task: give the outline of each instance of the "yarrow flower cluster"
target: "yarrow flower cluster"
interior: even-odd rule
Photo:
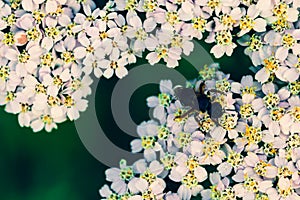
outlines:
[[[231,80],[229,76],[220,71],[218,63],[206,66],[200,71],[197,79],[187,82],[186,87],[191,87],[198,91],[203,82],[206,86],[204,94],[209,97],[212,105],[211,110],[219,110],[213,105],[221,105],[222,112],[216,120],[209,111],[203,112],[199,111],[190,115],[184,115],[189,109],[185,100],[181,100],[176,93],[176,89],[170,80],[164,80],[160,82],[160,94],[147,98],[147,105],[153,109],[153,119],[142,123],[137,128],[138,138],[131,142],[132,153],[143,152],[144,158],[129,166],[124,159],[120,163],[120,168],[111,168],[106,171],[106,180],[111,183],[111,187],[105,185],[100,190],[100,195],[107,200],[117,199],[140,200],[158,199],[179,200],[189,200],[194,196],[206,200],[232,200],[236,199],[261,200],[296,200],[300,199],[300,105],[299,88],[292,88],[288,82],[284,85],[280,85],[270,80],[264,83],[259,82],[250,75],[244,76],[239,83]]]
[[[214,44],[210,52],[218,59],[225,54],[231,56],[238,43],[245,47],[245,52],[251,59],[255,67],[257,80],[263,83],[275,78],[283,81],[287,81],[294,87],[298,87],[299,67],[299,29],[298,10],[300,3],[296,0],[287,0],[283,1],[275,0],[200,0],[121,0],[109,1],[103,9],[97,8],[93,0],[1,0],[0,7],[0,105],[4,105],[7,112],[18,114],[20,126],[32,127],[35,132],[45,128],[48,132],[57,127],[56,123],[62,122],[68,119],[73,120],[79,118],[79,112],[84,111],[87,106],[86,96],[90,94],[91,74],[98,78],[102,77],[111,78],[115,74],[118,78],[122,78],[128,74],[126,66],[136,62],[138,57],[145,57],[151,65],[163,60],[169,68],[173,68],[179,65],[182,54],[189,55],[193,50],[193,39],[202,40],[205,36],[205,42]]]

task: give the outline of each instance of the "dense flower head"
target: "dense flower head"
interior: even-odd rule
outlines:
[[[137,199],[178,199],[187,200],[193,197],[216,200],[223,199],[300,199],[299,158],[300,146],[300,122],[299,117],[300,97],[290,92],[286,84],[280,85],[273,82],[261,83],[254,79],[250,75],[242,77],[241,82],[235,82],[227,75],[220,71],[218,64],[202,67],[196,79],[187,82],[186,86],[174,86],[170,80],[161,80],[160,85],[160,94],[147,98],[147,105],[153,109],[153,119],[142,123],[137,128],[139,138],[132,141],[131,146],[133,153],[141,152],[145,155],[143,161],[138,161],[132,165],[134,166],[141,162],[151,165],[156,162],[156,170],[144,167],[142,172],[136,172],[132,177],[139,179],[146,179],[139,174],[147,175],[147,180],[143,189],[137,190],[130,184],[124,185],[121,193],[113,187],[120,183],[106,179],[113,184],[110,190],[107,184],[99,192],[104,199],[111,199],[102,191],[107,190],[116,195],[131,194],[126,199],[132,200]],[[193,101],[193,96],[183,98],[179,91],[188,90],[192,88],[195,96],[204,95],[208,97],[211,106],[201,111],[201,107],[205,102],[199,101],[199,108],[189,112],[191,105],[187,100]],[[205,84],[205,90],[202,94],[200,86]],[[218,110],[220,114],[216,115],[214,110]],[[168,185],[178,185],[175,187],[168,187]],[[159,184],[153,184],[159,179]]]
[[[210,52],[218,59],[225,54],[230,57],[238,45],[245,46],[245,54],[251,58],[256,73],[255,77],[261,83],[281,81],[289,83],[288,90],[293,94],[297,93],[299,86],[300,65],[299,26],[299,10],[300,4],[295,0],[282,1],[272,0],[243,1],[235,0],[201,0],[197,1],[187,0],[122,0],[110,1],[102,8],[96,8],[96,4],[91,0],[27,0],[21,1],[17,0],[5,1],[1,0],[0,5],[0,53],[1,57],[0,80],[1,98],[6,100],[1,101],[1,105],[5,105],[7,111],[16,114],[20,114],[18,107],[22,104],[28,105],[19,120],[21,126],[31,126],[34,120],[40,122],[33,128],[37,131],[45,126],[49,132],[58,123],[68,119],[73,120],[79,117],[79,111],[84,111],[87,105],[86,96],[90,93],[91,73],[97,78],[125,77],[129,73],[127,66],[137,62],[137,58],[144,56],[151,65],[164,61],[167,67],[172,68],[179,66],[182,55],[190,55],[194,48],[193,39],[203,40],[214,45]],[[24,80],[30,79],[32,75],[35,79],[36,86],[24,84]],[[250,112],[251,108],[245,103],[241,112]],[[41,107],[35,105],[42,97],[45,104]],[[46,114],[52,120],[40,120]],[[35,95],[27,93],[36,87]],[[76,106],[79,102],[84,102],[80,108]],[[63,78],[57,76],[64,71]],[[49,98],[48,107],[46,103],[45,98]],[[52,84],[50,76],[57,84]],[[252,114],[243,114],[246,118]],[[47,83],[43,80],[47,76]],[[23,89],[28,96],[24,96]],[[18,97],[22,94],[22,100]]]

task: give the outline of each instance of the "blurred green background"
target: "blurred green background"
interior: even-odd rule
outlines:
[[[90,155],[81,142],[75,128],[74,123],[68,122],[59,125],[59,128],[51,133],[42,132],[38,133],[33,133],[29,128],[20,128],[16,116],[6,113],[3,107],[0,108],[0,150],[1,154],[0,159],[0,200],[54,200],[52,199],[62,200],[66,199],[79,200],[88,199],[93,200],[100,199],[98,192],[99,188],[105,183],[105,178],[104,174],[106,167]],[[124,149],[129,149],[129,143],[133,138],[125,134],[118,128],[113,120],[110,108],[110,99],[112,91],[118,80],[116,77],[108,80],[102,78],[99,83],[101,86],[96,91],[96,105],[98,120],[105,132],[112,142]],[[131,115],[136,124],[148,119],[148,110],[146,106],[146,97],[158,94],[158,85],[146,85],[137,90],[131,98],[130,107]],[[242,48],[238,48],[231,58],[225,57],[214,61],[220,63],[223,71],[227,73],[231,73],[234,80],[239,80],[242,75],[249,74],[248,68],[251,64],[248,57],[244,56]],[[190,79],[196,78],[197,74],[189,63],[183,59],[180,62],[180,66],[176,69]],[[208,52],[212,46],[202,43],[200,43]],[[146,62],[140,59],[137,64],[130,66],[129,69],[133,68],[139,64]],[[106,1],[97,1],[98,6],[103,7]]]

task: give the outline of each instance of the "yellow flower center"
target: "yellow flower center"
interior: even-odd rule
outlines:
[[[183,178],[182,180],[182,184],[189,188],[193,188],[197,186],[198,185],[198,181],[196,177],[193,173],[189,172],[191,173],[186,174]]]
[[[41,61],[41,65],[43,66],[47,66],[48,67],[52,66],[52,64],[54,60],[54,59],[51,53],[47,53],[45,54],[40,57]]]
[[[180,21],[178,13],[174,11],[175,12],[167,12],[166,20],[172,25],[174,25],[178,23]]]
[[[126,4],[125,9],[128,10],[135,10],[138,4],[137,0],[126,0]]]
[[[186,165],[190,172],[193,172],[196,168],[200,166],[199,162],[197,157],[193,156],[189,156],[191,157],[187,160]]]
[[[45,17],[47,15],[41,11],[37,10],[36,9],[33,13],[33,17],[36,21],[36,23],[40,24]]]
[[[29,105],[26,103],[20,103],[21,107],[21,112],[23,113],[27,113],[25,112],[29,111]]]
[[[75,101],[73,100],[71,96],[68,95],[65,99],[64,101],[64,105],[69,108],[75,105]]]
[[[179,142],[180,147],[185,147],[190,144],[191,140],[192,142],[191,134],[189,133],[180,132],[178,137],[177,138],[178,144]]]
[[[273,12],[273,14],[277,16],[278,17],[287,17],[288,5],[285,3],[282,3],[278,4],[274,7]]]
[[[265,106],[268,108],[266,109],[271,109],[277,106],[280,102],[280,96],[279,98],[278,94],[269,93],[268,95],[267,95],[263,98]]]
[[[288,88],[290,92],[294,95],[298,95],[300,92],[300,81],[296,81],[296,82],[289,83]],[[300,71],[300,64],[299,66],[299,73]]]
[[[10,46],[11,46],[15,43],[14,34],[10,32],[9,33],[5,33],[3,38],[2,41],[5,45]]]
[[[218,32],[216,36],[217,44],[222,45],[231,45],[232,43],[232,35],[230,31],[226,30],[221,30],[223,31]]]
[[[11,14],[11,15],[6,16],[8,17],[2,17],[2,20],[6,22],[9,26],[13,26],[14,25],[16,21],[16,17],[15,14]]]
[[[65,63],[70,63],[75,61],[75,57],[73,53],[74,52],[68,51],[66,51],[62,53],[61,56],[61,57]]]
[[[206,23],[207,25],[207,20],[201,17],[196,17],[198,18],[193,18],[192,20],[192,24],[193,28],[201,32],[204,32],[205,31]]]
[[[157,0],[145,0],[144,3],[143,7],[146,12],[152,12],[156,9],[158,5]]]
[[[294,149],[295,148],[300,147],[300,136],[297,134],[292,134],[294,135],[290,135],[287,142],[290,148]]]
[[[254,112],[254,109],[253,109],[251,104],[245,104],[241,106],[240,109],[240,113],[242,118],[247,119],[253,116]]]
[[[8,80],[10,73],[10,68],[6,66],[0,66],[0,78],[4,80],[4,81]]]
[[[252,126],[247,126],[246,129],[245,133],[242,134],[247,140],[249,144],[255,144],[259,143],[262,139],[262,132],[260,127],[256,128]]]
[[[58,37],[60,33],[59,29],[55,27],[51,27],[49,28],[48,26],[46,29],[45,27],[46,35],[46,36],[52,38],[52,39],[56,39],[56,37]]]
[[[14,100],[16,96],[14,92],[7,92],[7,94],[5,100],[6,103],[10,102]]]
[[[176,166],[176,164],[174,160],[175,156],[170,154],[166,154],[163,158],[160,159],[162,163],[163,164],[165,169],[168,170],[169,170]]]
[[[40,36],[41,35],[40,30],[39,32],[35,26],[34,28],[27,30],[26,34],[28,39],[33,41],[37,40]]]
[[[218,6],[219,8],[220,2],[220,0],[210,0],[207,2],[207,6],[212,9],[215,10]]]
[[[60,99],[57,97],[49,96],[47,102],[50,107],[53,107],[60,104]]]
[[[44,124],[48,124],[49,125],[53,123],[53,118],[49,116],[51,115],[43,115],[41,118]]]
[[[35,87],[35,92],[38,94],[46,94],[46,86],[45,86],[42,84],[37,84]]]
[[[233,151],[231,152],[230,152],[227,158],[227,162],[230,164],[234,167],[236,167],[242,164],[243,163],[243,159],[244,157],[239,153]]]
[[[284,108],[273,108],[270,113],[270,116],[273,121],[278,121],[283,117],[285,112]]]
[[[257,193],[259,191],[258,188],[258,183],[254,178],[250,177],[248,177],[246,176],[244,183],[244,188],[248,190],[249,191],[253,191],[251,192]]]
[[[242,17],[240,21],[240,29],[242,30],[251,29],[249,30],[253,29],[255,23],[254,20],[247,15],[246,15]]]
[[[155,145],[156,140],[155,137],[151,136],[144,136],[141,138],[142,142],[142,147],[145,149],[150,149],[154,147]]]
[[[230,15],[226,14],[222,15],[220,18],[220,22],[227,28],[232,28],[235,23],[236,23],[236,19],[235,21]]]
[[[19,62],[22,63],[28,63],[26,62],[30,59],[30,55],[24,50],[18,57]]]
[[[251,51],[258,51],[263,46],[262,42],[259,37],[260,36],[258,36],[254,34],[253,34],[250,39],[250,42],[248,42],[249,48]]]
[[[283,34],[282,41],[282,45],[287,48],[289,48],[293,47],[296,42],[296,41],[293,36],[289,34],[285,34],[284,36]]]
[[[157,176],[148,169],[145,171],[145,172],[140,175],[140,179],[141,178],[145,180],[150,184],[152,184],[155,180],[156,182]]]
[[[266,171],[267,173],[266,167],[270,166],[272,166],[264,161],[261,160],[255,164],[254,170],[258,175],[262,176],[266,176]]]

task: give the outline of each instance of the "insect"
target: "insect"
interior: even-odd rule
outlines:
[[[192,114],[199,113],[200,110],[203,113],[207,112],[212,120],[216,123],[218,124],[218,119],[223,115],[224,111],[223,107],[222,106],[219,102],[215,101],[214,95],[211,94],[214,93],[218,93],[223,95],[227,95],[225,93],[215,89],[213,89],[209,90],[206,95],[205,92],[205,88],[206,86],[204,82],[202,82],[199,87],[199,91],[194,91],[194,89],[192,88],[185,88],[181,86],[175,87],[174,90],[175,96],[181,103],[184,107],[188,107],[189,108],[187,112],[186,112],[180,116],[177,117],[173,120],[180,118],[184,118]],[[198,121],[196,117],[195,117],[197,121]]]

